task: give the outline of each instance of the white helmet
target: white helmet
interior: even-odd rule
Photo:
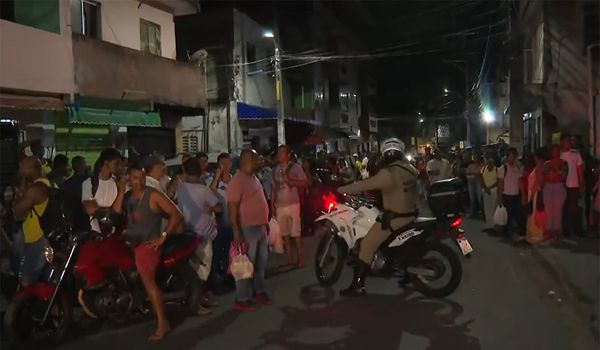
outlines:
[[[385,140],[384,140],[382,144],[381,145],[381,153],[383,157],[391,156],[392,155],[396,153],[399,153],[404,154],[405,150],[405,145],[400,139],[396,138],[390,138]]]

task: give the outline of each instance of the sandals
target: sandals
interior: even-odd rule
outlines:
[[[148,340],[151,341],[159,341],[165,339],[170,332],[172,330],[169,328],[167,328],[162,335],[157,334],[159,333],[154,333],[148,337]]]

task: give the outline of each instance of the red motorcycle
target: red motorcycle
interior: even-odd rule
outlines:
[[[118,228],[118,217],[108,211],[99,211],[96,216],[100,227],[100,232],[75,233],[65,229],[60,240],[48,238],[51,243],[44,251],[44,256],[52,268],[48,279],[19,290],[7,310],[5,320],[5,329],[10,342],[16,344],[46,340],[57,344],[64,338],[72,321],[72,309],[75,298],[88,316],[97,319],[119,321],[129,318],[132,314],[147,313],[149,308],[145,291],[139,275],[136,270],[133,252]],[[157,272],[157,282],[163,291],[165,301],[173,301],[185,304],[191,312],[197,312],[200,303],[202,282],[190,264],[193,254],[200,242],[195,235],[181,234],[170,236],[163,246],[161,263]],[[69,243],[62,253],[54,253],[53,243],[57,246],[65,246],[65,241]]]

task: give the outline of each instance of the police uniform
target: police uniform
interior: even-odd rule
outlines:
[[[359,259],[366,264],[370,265],[375,253],[382,243],[386,241],[393,232],[413,222],[417,215],[417,178],[418,172],[408,161],[395,161],[370,178],[339,188],[338,192],[349,194],[356,194],[361,192],[377,190],[381,191],[384,212],[362,241],[360,246]]]

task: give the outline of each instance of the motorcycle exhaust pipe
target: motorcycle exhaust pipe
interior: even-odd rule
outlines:
[[[408,273],[421,276],[430,277],[436,277],[436,273],[434,270],[418,267],[412,267],[408,266],[406,270]]]

